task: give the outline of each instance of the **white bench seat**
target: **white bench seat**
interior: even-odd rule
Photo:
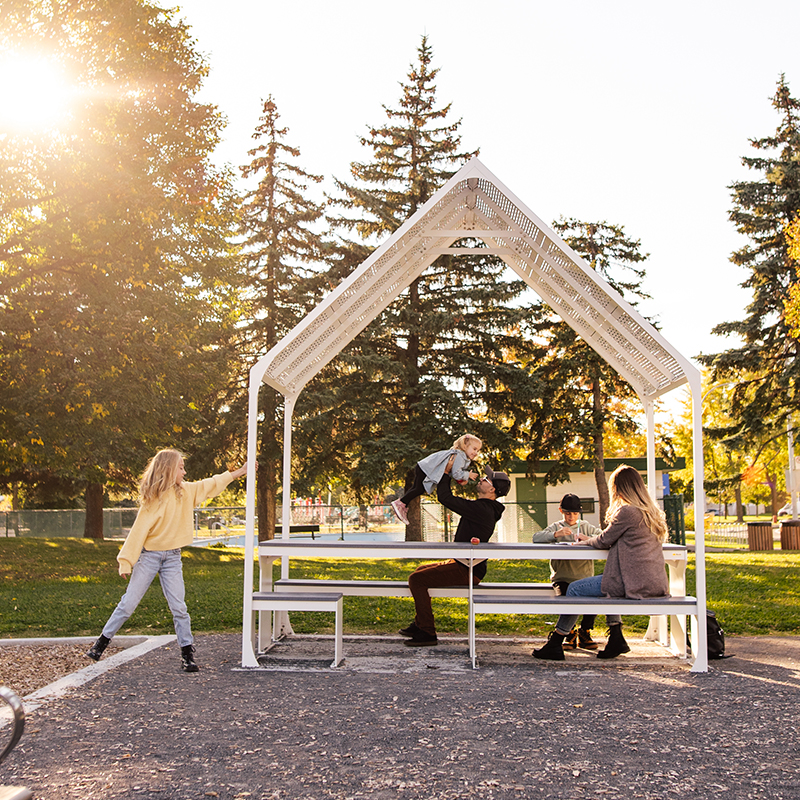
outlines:
[[[407,581],[381,580],[344,580],[298,579],[289,578],[276,581],[274,585],[277,592],[340,592],[346,596],[412,597]],[[556,598],[553,586],[548,583],[488,583],[484,582],[473,588],[474,596],[489,594],[501,596]],[[430,589],[430,597],[447,598],[468,598],[469,590],[467,586],[454,586]]]
[[[469,616],[469,634],[473,666],[476,666],[475,633],[475,614],[589,614],[609,614],[659,616],[665,615],[673,618],[671,648],[679,656],[686,657],[686,630],[685,617],[690,616],[694,619],[693,631],[697,630],[698,603],[696,598],[689,596],[656,598],[640,600],[599,597],[557,597],[553,598],[537,597],[516,598],[497,594],[475,594]],[[697,652],[697,642],[693,641],[693,652]]]
[[[342,640],[343,626],[343,594],[339,592],[288,592],[274,591],[270,592],[253,592],[253,611],[285,612],[294,611],[335,612],[335,647],[334,660],[330,667],[336,667],[341,663],[343,655],[343,644]]]

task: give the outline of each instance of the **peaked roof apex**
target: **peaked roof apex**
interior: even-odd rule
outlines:
[[[440,255],[476,253],[497,255],[630,384],[644,402],[688,382],[687,374],[698,369],[666,342],[660,333],[475,157],[470,160],[267,354],[251,369],[251,378],[264,381],[289,398],[295,398],[309,380],[365,328]],[[483,240],[485,248],[452,247],[465,237]]]

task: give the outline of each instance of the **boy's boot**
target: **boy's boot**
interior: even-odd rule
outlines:
[[[630,648],[625,639],[622,633],[622,628],[621,624],[614,624],[609,626],[609,637],[604,649],[597,654],[597,658],[608,659],[614,658],[624,653],[630,652]]]
[[[577,647],[589,650],[597,650],[600,645],[592,639],[590,630],[581,627],[578,631],[577,638]]]
[[[181,646],[182,667],[183,671],[192,673],[200,671],[198,665],[195,663],[193,653],[194,653],[194,649],[193,645]]]
[[[109,644],[111,640],[103,635],[101,634],[96,641],[87,652],[86,654],[91,660],[98,661]]]
[[[569,649],[576,650],[578,647],[578,633],[574,627],[573,629],[565,638],[563,642],[563,649]]]
[[[565,660],[565,657],[562,644],[566,636],[553,631],[549,634],[547,643],[542,648],[534,650],[532,654],[534,658],[540,659],[561,661]]]

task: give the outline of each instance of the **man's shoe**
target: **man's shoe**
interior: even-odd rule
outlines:
[[[548,660],[561,661],[566,660],[562,646],[565,636],[552,630],[548,636],[548,640],[544,647],[534,650],[532,654],[534,658]]]
[[[407,512],[407,507],[399,498],[391,503],[391,505],[397,518],[404,524],[408,525],[409,523]]]
[[[199,671],[199,666],[195,663],[193,653],[194,653],[194,649],[193,645],[181,646],[182,667],[183,671],[190,673],[194,673]]]
[[[577,646],[582,649],[593,650],[598,650],[599,644],[592,639],[590,631],[580,628],[578,631],[578,639]]]
[[[96,641],[87,652],[86,655],[91,659],[98,662],[111,640],[110,639],[101,634]]]
[[[420,630],[414,621],[410,625],[398,631],[401,636],[408,637],[413,637],[417,632],[421,632],[421,628]]]
[[[438,645],[438,637],[434,634],[432,635],[421,629],[417,628],[410,639],[407,639],[404,643],[406,646],[413,647],[433,646]]]
[[[569,649],[576,650],[578,647],[578,634],[574,628],[567,636],[564,640],[562,647],[565,649]]]
[[[623,636],[621,624],[615,624],[610,626],[609,631],[609,638],[604,649],[597,654],[597,657],[601,659],[609,659],[614,658],[622,654],[630,652],[630,648]]]

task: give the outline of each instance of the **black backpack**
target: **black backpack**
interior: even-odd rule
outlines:
[[[725,654],[725,641],[724,632],[716,618],[715,611],[707,610],[706,629],[707,627],[707,656],[709,660],[722,659],[732,657]],[[689,631],[687,629],[687,647],[691,652],[691,643]]]
[[[709,660],[720,659],[730,657],[725,654],[725,641],[724,632],[719,623],[714,612],[707,609],[707,654]]]

